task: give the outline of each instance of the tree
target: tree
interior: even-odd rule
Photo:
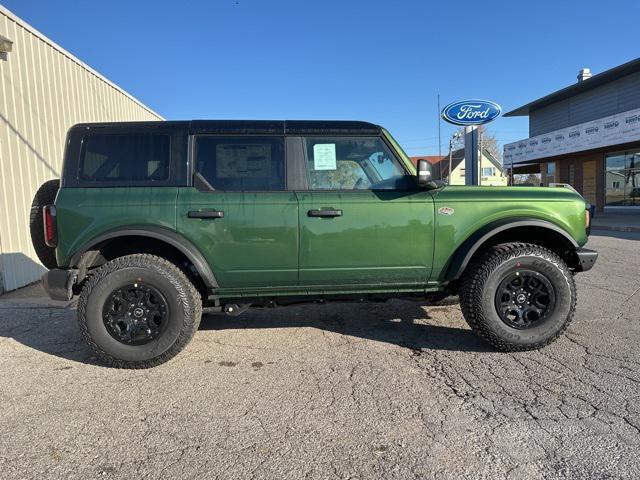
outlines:
[[[502,150],[494,133],[489,132],[485,125],[479,125],[478,129],[480,137],[480,141],[483,149],[488,151],[491,155],[501,163],[502,163]],[[453,141],[453,146],[454,150],[464,148],[464,127],[459,127],[456,133],[459,135]]]

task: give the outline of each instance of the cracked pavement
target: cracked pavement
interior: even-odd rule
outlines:
[[[98,365],[80,339],[73,306],[45,300],[38,285],[0,297],[0,477],[4,479],[177,478],[364,478],[590,478],[640,478],[640,234],[595,234],[588,246],[601,252],[594,270],[577,276],[578,306],[575,319],[565,336],[541,351],[506,354],[496,352],[470,332],[456,305],[424,306],[418,302],[396,300],[384,303],[301,306],[249,312],[237,318],[207,314],[193,342],[173,362],[145,371],[114,370]]]

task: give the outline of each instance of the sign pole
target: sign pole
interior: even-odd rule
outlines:
[[[465,185],[478,185],[478,128],[475,124],[470,126],[465,126],[465,138],[464,142],[465,148]]]
[[[483,129],[482,129],[478,127],[478,143],[479,141],[478,154],[479,158],[478,165],[478,176],[477,178],[479,187],[482,183],[482,171],[483,149]]]

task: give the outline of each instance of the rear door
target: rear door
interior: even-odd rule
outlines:
[[[301,137],[304,164],[307,176],[308,190],[297,192],[299,201],[300,245],[300,270],[299,277],[301,285],[358,285],[365,289],[373,288],[377,285],[388,289],[390,285],[411,286],[426,284],[431,271],[433,250],[433,198],[427,191],[416,188],[414,181],[382,137],[375,136]]]
[[[180,189],[177,210],[178,230],[198,247],[208,261],[221,288],[240,289],[257,287],[292,286],[297,285],[298,265],[298,203],[294,192],[287,190],[285,143],[283,135],[194,135],[192,139],[193,186]]]

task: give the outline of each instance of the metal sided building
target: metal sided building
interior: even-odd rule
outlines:
[[[45,180],[59,178],[66,132],[74,123],[101,121],[162,120],[160,116],[0,5],[0,292],[12,290],[38,280],[45,270],[38,260],[32,248],[28,224],[31,203],[34,193]]]
[[[589,69],[581,69],[576,83],[508,112],[504,116],[529,116],[529,138],[504,145],[504,165],[515,173],[540,173],[542,184],[547,185],[552,182],[570,184],[600,211],[616,209],[630,211],[640,208],[640,58],[592,76]]]

